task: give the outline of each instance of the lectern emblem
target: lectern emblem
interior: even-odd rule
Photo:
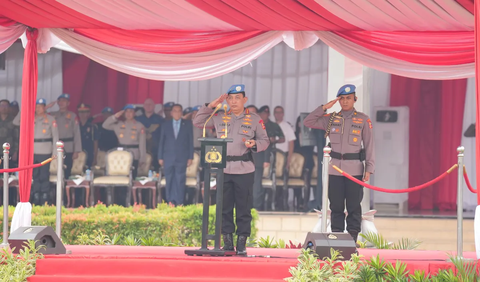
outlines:
[[[215,147],[212,147],[209,152],[208,151],[205,155],[205,162],[208,163],[221,163],[222,161],[222,157],[221,153],[217,151]]]
[[[328,235],[329,240],[330,239],[334,239],[333,240],[337,239],[337,236],[336,236],[332,234]]]

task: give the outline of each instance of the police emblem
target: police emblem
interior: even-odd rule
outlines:
[[[210,151],[205,154],[205,162],[208,163],[221,163],[222,161],[222,155],[218,152],[214,146],[210,149]]]

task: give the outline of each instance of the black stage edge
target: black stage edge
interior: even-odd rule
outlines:
[[[231,256],[236,255],[236,251],[226,251],[221,249],[221,232],[222,220],[223,198],[223,188],[224,174],[223,170],[226,166],[226,162],[227,154],[226,155],[227,142],[232,142],[232,139],[204,138],[198,138],[201,142],[201,162],[204,172],[204,189],[203,204],[202,227],[202,245],[200,249],[196,250],[185,250],[185,254],[191,256]],[[212,173],[216,175],[216,192],[217,190],[216,209],[215,234],[208,234],[209,220],[210,194],[210,181]],[[208,241],[214,240],[214,245],[213,249],[208,249]]]

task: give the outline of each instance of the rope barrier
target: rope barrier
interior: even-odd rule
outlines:
[[[444,178],[449,174],[455,169],[458,168],[458,164],[455,164],[448,170],[436,178],[428,182],[421,185],[409,188],[395,190],[382,188],[371,185],[361,181],[357,179],[340,169],[336,166],[332,164],[332,167],[344,176],[356,183],[370,189],[381,192],[392,193],[405,193],[417,191],[427,187],[434,184]]]
[[[471,192],[475,194],[476,192],[477,194],[477,190],[473,188],[468,177],[467,172],[465,166],[463,166],[463,173],[465,181],[467,186],[470,191]]]
[[[40,163],[35,164],[19,168],[4,169],[0,169],[0,173],[9,173],[31,169],[39,167],[51,162],[53,159],[54,158],[50,158],[45,160]]]

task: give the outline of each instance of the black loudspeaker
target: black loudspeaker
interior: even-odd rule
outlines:
[[[356,245],[351,235],[347,233],[316,233],[308,232],[305,241],[303,248],[312,250],[322,259],[326,257],[330,258],[330,251],[333,247],[333,249],[339,251],[345,260],[349,260],[352,254],[356,254],[357,252]]]
[[[27,227],[21,227],[17,229],[11,233],[8,239],[11,249],[15,248],[12,253],[18,253],[24,248],[24,244],[28,244],[28,240],[33,240],[36,242],[35,246],[37,247],[42,245],[46,247],[41,248],[39,252],[43,254],[66,254],[66,249],[65,247],[54,231],[51,226],[29,226]]]

